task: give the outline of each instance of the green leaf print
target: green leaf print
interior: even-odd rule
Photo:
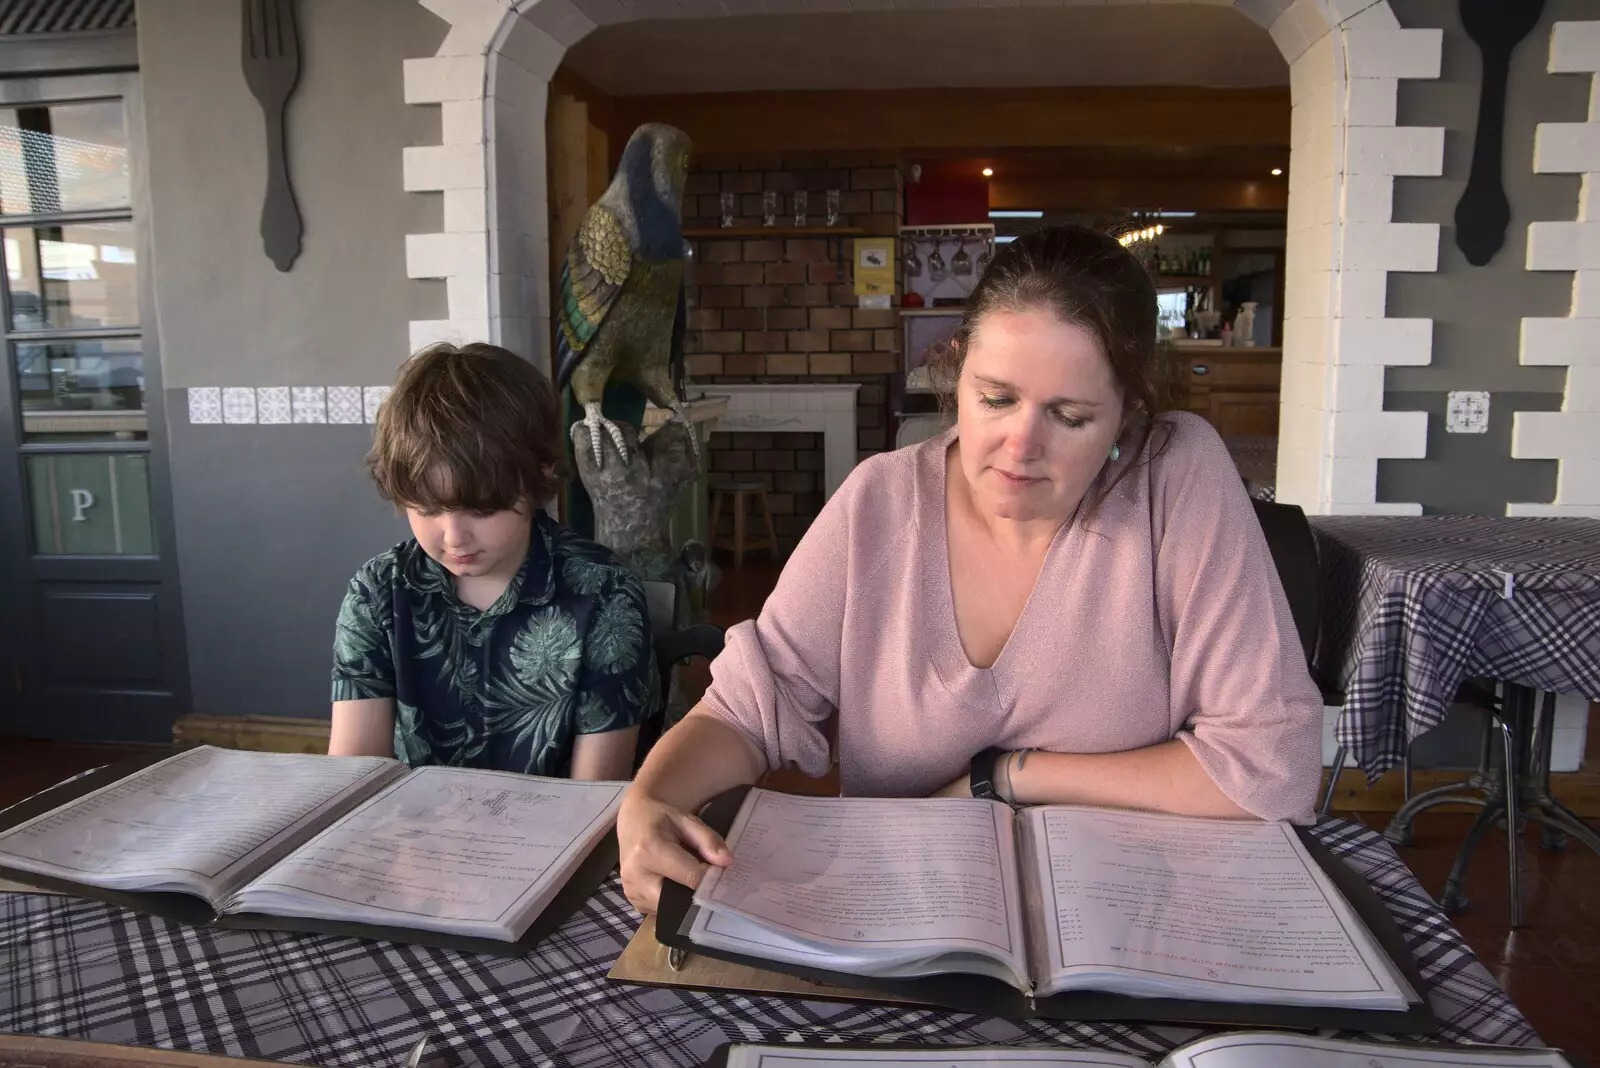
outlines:
[[[583,596],[591,596],[599,593],[617,574],[617,569],[612,566],[587,559],[574,553],[566,558],[562,567],[563,581],[573,592]]]
[[[644,640],[644,621],[637,607],[625,593],[618,592],[603,603],[591,627],[584,649],[584,657],[591,670],[604,674],[615,675],[631,670],[638,662],[639,652]]]
[[[387,638],[369,605],[352,590],[343,601],[336,621],[335,634],[335,657],[337,662],[351,665],[363,663],[375,648],[384,648],[387,644]]]
[[[548,608],[535,614],[513,640],[510,649],[510,659],[518,680],[524,687],[535,688],[545,680],[569,683],[576,677],[582,657],[582,647],[574,620],[567,613],[556,608]]]
[[[397,701],[393,743],[396,757],[411,768],[433,763],[432,749],[422,731],[422,715],[420,709],[404,702]]]
[[[592,690],[584,693],[577,712],[577,728],[580,733],[598,733],[613,729],[616,714],[599,695]]]
[[[516,713],[496,720],[496,730],[504,729],[512,733],[514,747],[528,746],[533,766],[539,766],[545,762],[545,754],[557,746],[556,731],[567,723],[572,711],[573,692],[565,689],[553,702],[523,709]]]

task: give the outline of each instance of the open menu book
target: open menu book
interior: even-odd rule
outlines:
[[[729,869],[711,868],[694,895],[674,884],[665,889],[656,935],[667,945],[843,985],[898,989],[911,1001],[1011,1016],[1185,1019],[1201,1022],[1427,1031],[1434,1023],[1396,959],[1412,963],[1397,932],[1365,884],[1330,856],[1325,862],[1368,897],[1393,937],[1384,947],[1292,826],[1285,823],[1213,820],[1067,806],[1041,806],[1016,813],[1003,803],[971,799],[813,798],[750,789],[730,822],[708,808],[707,821],[724,827],[736,863]],[[1088,992],[1121,998],[1115,1006],[1074,997]]]
[[[245,752],[201,746],[148,764],[132,773],[70,783],[0,815],[0,873],[18,881],[104,900],[186,922],[228,927],[321,931],[518,955],[572,911],[604,878],[615,860],[614,819],[625,783],[572,781],[449,767],[408,768],[391,758]]]
[[[1185,1043],[1154,1064],[1154,1068],[1571,1068],[1571,1064],[1559,1051],[1488,1046],[1423,1046],[1351,1041],[1280,1033],[1232,1032]],[[1151,1068],[1150,1063],[1132,1056],[1094,1050],[1022,1049],[993,1047],[847,1048],[833,1047],[735,1045],[720,1047],[705,1068],[950,1068],[957,1065],[979,1068]]]

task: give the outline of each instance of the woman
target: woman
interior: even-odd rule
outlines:
[[[817,776],[830,764],[821,724],[837,708],[839,767],[845,794],[995,796],[1010,802],[1102,805],[1206,816],[1309,820],[1319,779],[1321,709],[1262,533],[1226,450],[1210,425],[1187,413],[1152,418],[1156,299],[1148,274],[1113,238],[1076,226],[1037,231],[1002,248],[975,291],[950,351],[957,409],[956,427],[930,442],[865,461],[834,495],[795,551],[759,618],[731,629],[704,700],[657,745],[628,792],[618,818],[624,891],[636,908],[654,911],[663,877],[695,887],[706,865],[732,861],[723,840],[691,814],[710,797],[785,763]]]

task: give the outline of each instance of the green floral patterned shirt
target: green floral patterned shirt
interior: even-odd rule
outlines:
[[[560,776],[568,775],[575,736],[619,730],[642,723],[659,699],[643,587],[606,549],[581,538],[539,511],[534,520],[528,558],[501,597],[488,610],[478,610],[457,598],[452,576],[411,539],[366,563],[351,580],[335,628],[332,700],[395,699],[394,751],[407,766],[454,765]]]

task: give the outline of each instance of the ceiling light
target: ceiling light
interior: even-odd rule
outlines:
[[[994,239],[995,243],[999,244],[1012,242],[1016,239],[1016,235],[997,235]]]
[[[1196,212],[1192,211],[1162,211],[1157,214],[1163,218],[1190,218],[1195,217]]]
[[[992,177],[994,173],[993,169],[989,167],[984,167],[981,172],[984,177]]]
[[[1042,218],[1044,213],[1040,210],[990,210],[987,215],[991,218],[1026,218],[1033,219]]]
[[[1273,168],[1271,172],[1272,176],[1277,177],[1282,176],[1283,172],[1284,173],[1282,168]]]

